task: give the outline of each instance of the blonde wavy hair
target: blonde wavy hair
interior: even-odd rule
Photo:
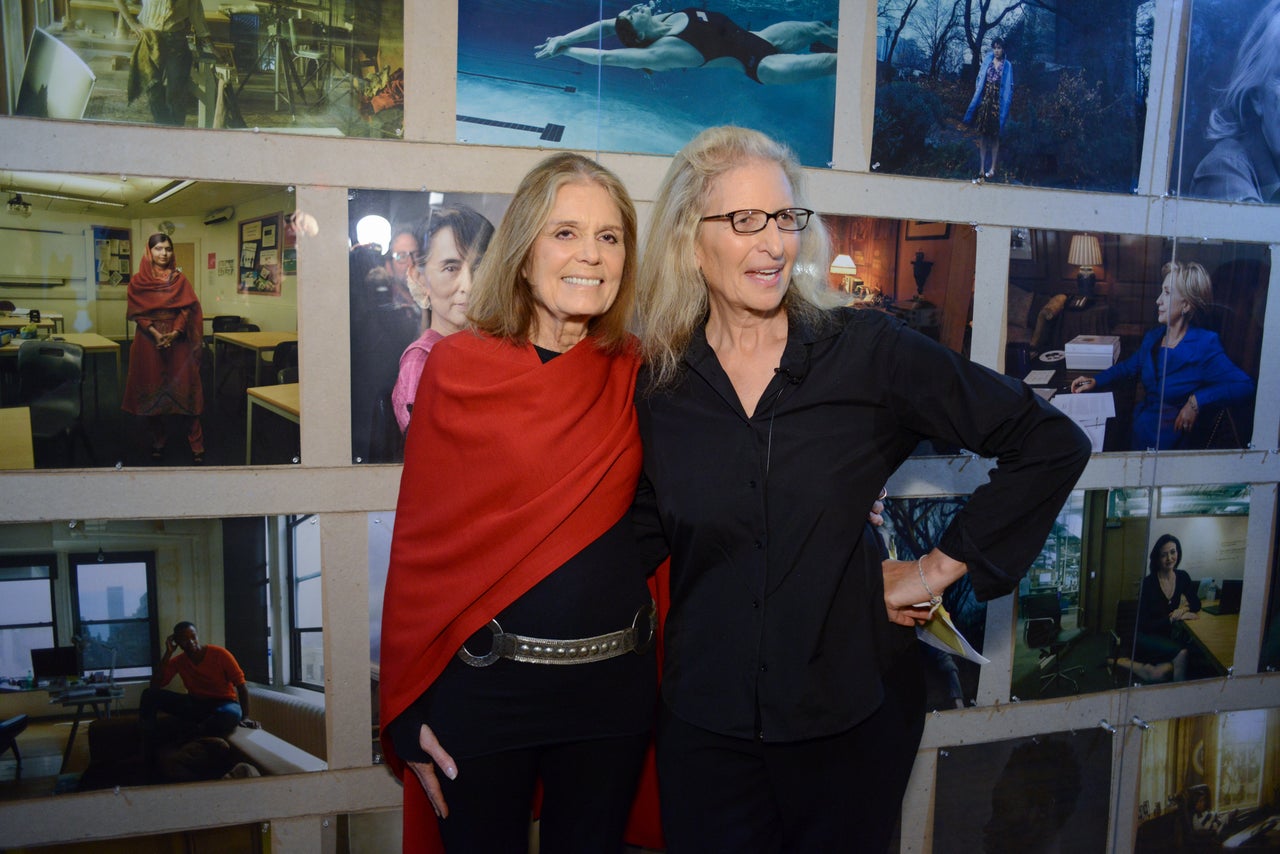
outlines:
[[[1190,306],[1188,321],[1191,325],[1203,327],[1209,321],[1209,312],[1214,300],[1211,278],[1203,266],[1196,262],[1185,262],[1169,261],[1162,267],[1162,282],[1168,280],[1171,290]]]
[[[791,186],[796,206],[805,206],[804,174],[790,149],[758,131],[730,126],[705,129],[675,155],[659,189],[641,257],[638,279],[636,324],[644,357],[650,369],[650,391],[672,385],[680,376],[683,357],[696,329],[707,321],[709,309],[707,286],[696,261],[695,244],[706,203],[716,181],[727,172],[755,161],[775,164],[781,168]],[[804,231],[799,232],[799,247],[782,307],[789,317],[817,321],[822,311],[835,305],[826,285],[831,252],[828,234],[819,216],[813,215]]]
[[[553,154],[534,167],[522,180],[475,273],[468,318],[474,328],[517,345],[527,344],[537,325],[537,300],[523,272],[537,237],[548,220],[560,188],[572,182],[602,186],[621,211],[624,246],[626,250],[619,291],[610,309],[589,322],[588,333],[602,349],[612,352],[620,351],[629,339],[628,322],[634,307],[636,274],[637,220],[634,205],[621,179],[605,167],[576,153]]]

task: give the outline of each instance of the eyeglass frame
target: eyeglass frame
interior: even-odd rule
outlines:
[[[774,221],[780,231],[791,233],[797,233],[806,229],[808,224],[809,218],[815,214],[814,210],[798,207],[786,207],[771,213],[758,209],[740,209],[720,214],[701,217],[698,223],[717,220],[727,220],[735,234],[749,235],[758,233],[766,229],[770,220]],[[738,228],[733,219],[736,215],[745,213],[761,213],[766,218],[760,228],[750,231],[743,231]],[[787,212],[798,212],[803,213],[804,223],[797,228],[784,228],[776,217]]]
[[[418,254],[417,252],[401,250],[403,251],[390,252],[387,257],[396,262],[399,262],[408,259],[412,261],[415,260],[414,256]]]

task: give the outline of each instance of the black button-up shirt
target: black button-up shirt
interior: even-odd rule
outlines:
[[[664,701],[684,721],[724,735],[787,742],[842,732],[868,716],[882,700],[877,654],[887,626],[880,559],[874,544],[863,539],[866,515],[880,488],[923,438],[933,438],[999,460],[988,483],[977,489],[937,544],[949,557],[966,562],[980,600],[1010,592],[1037,554],[1089,455],[1089,441],[1074,423],[1022,385],[962,358],[879,312],[842,309],[816,327],[792,321],[779,369],[749,417],[701,330],[688,347],[685,373],[675,387],[644,396],[637,403],[646,459],[636,512],[643,543],[663,539],[671,554],[671,607],[665,624]]]

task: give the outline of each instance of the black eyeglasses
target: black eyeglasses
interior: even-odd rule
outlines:
[[[702,217],[700,222],[716,220],[727,220],[735,232],[741,234],[753,234],[762,231],[771,219],[775,221],[779,230],[787,232],[796,232],[804,230],[807,226],[809,218],[815,211],[802,208],[784,208],[772,213],[753,209],[738,210],[722,214]]]

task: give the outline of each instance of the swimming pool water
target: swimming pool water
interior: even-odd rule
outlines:
[[[671,155],[703,128],[725,123],[753,127],[788,143],[806,166],[827,166],[831,158],[835,77],[784,86],[763,86],[736,69],[704,68],[651,73],[621,68],[599,68],[568,58],[534,59],[534,48],[550,35],[560,35],[626,8],[628,3],[602,7],[599,2],[531,0],[470,0],[460,5],[457,102],[457,141],[477,144],[556,147]],[[705,4],[705,8],[723,12],[745,27],[756,30],[781,20],[825,20],[835,25],[837,2]],[[686,8],[675,4],[660,7],[663,12]],[[617,46],[614,40],[606,40],[604,47]]]

